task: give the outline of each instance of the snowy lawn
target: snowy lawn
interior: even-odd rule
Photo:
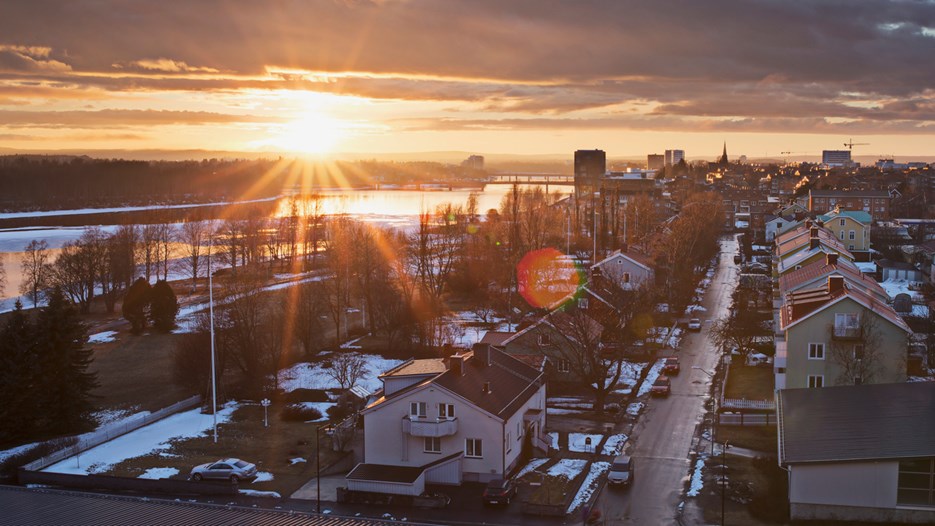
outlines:
[[[582,409],[570,409],[560,408],[546,407],[547,415],[579,415],[584,413],[588,410]]]
[[[649,393],[653,384],[659,376],[665,364],[665,358],[658,360],[650,369],[644,381],[641,385],[637,394],[639,398]]]
[[[879,283],[879,285],[884,289],[891,299],[893,299],[899,294],[903,293],[909,295],[912,301],[917,302],[924,302],[924,295],[918,290],[914,290],[921,287],[921,283],[917,282],[913,282],[906,280],[887,280]]]
[[[637,417],[642,410],[645,404],[642,402],[635,402],[629,404],[626,410],[627,414],[632,417]]]
[[[40,442],[35,442],[33,443],[25,444],[5,450],[0,450],[0,463],[4,462],[11,457],[25,453],[40,445]]]
[[[598,445],[603,438],[603,434],[569,433],[569,451],[590,453],[595,451]],[[588,439],[590,439],[590,443],[588,444]]]
[[[702,472],[705,465],[705,460],[703,457],[697,459],[691,478],[689,490],[686,495],[689,497],[697,497],[703,488],[703,481]]]
[[[519,471],[513,478],[514,480],[518,480],[530,473],[536,470],[550,460],[547,458],[534,458]]]
[[[614,392],[618,394],[629,394],[636,385],[639,379],[642,370],[646,367],[646,363],[623,361],[621,364],[621,375],[617,383],[614,387]],[[612,378],[613,374],[608,374],[608,378]]]
[[[587,461],[580,459],[561,459],[559,462],[549,468],[546,474],[551,477],[561,477],[572,480],[579,476],[583,471],[587,465]]]
[[[318,420],[310,421],[311,422],[320,422],[329,420],[327,410],[336,405],[336,402],[298,402],[289,405],[300,406],[304,408],[313,408],[317,410],[321,413],[322,417]]]
[[[289,460],[290,465],[293,465],[301,463],[305,463],[308,461],[304,458],[298,457],[294,458],[293,458]]]
[[[105,472],[115,465],[126,460],[169,449],[173,440],[196,437],[210,430],[213,424],[212,414],[202,414],[200,408],[178,413],[93,448],[78,455],[61,461],[48,467],[42,471],[82,475]],[[227,422],[238,407],[237,402],[229,402],[217,414],[219,423]]]
[[[320,363],[301,362],[279,372],[279,385],[282,390],[288,392],[298,389],[314,389],[323,390],[340,388],[339,384],[328,374],[328,370]],[[357,384],[372,393],[382,387],[382,382],[378,379],[379,375],[401,364],[402,360],[384,358],[378,355],[366,354],[360,354],[365,359],[367,372]]]
[[[165,467],[161,468],[150,468],[137,478],[146,479],[162,479],[171,477],[179,474],[178,468]]]
[[[610,468],[610,463],[606,462],[593,462],[590,467],[589,472],[579,489],[575,497],[569,505],[566,513],[570,514],[579,508],[584,504],[589,501],[594,492],[597,488],[600,477],[607,473]]]
[[[93,334],[88,337],[88,343],[93,344],[107,343],[116,341],[117,331],[105,331],[99,333]]]
[[[275,476],[271,473],[261,471],[257,473],[257,476],[253,483],[273,481]]]
[[[551,448],[557,451],[561,449],[559,443],[559,436],[558,432],[549,432],[548,435],[551,441]]]
[[[607,455],[616,455],[620,453],[625,445],[628,438],[627,434],[616,434],[608,437],[607,441],[603,447],[602,454]]]

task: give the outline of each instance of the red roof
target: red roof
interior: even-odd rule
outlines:
[[[834,292],[830,292],[825,284],[819,288],[815,288],[788,293],[780,310],[781,326],[784,330],[799,321],[803,320],[846,297],[850,298],[908,333],[912,332],[905,322],[890,305],[877,299],[858,287],[845,283],[842,288]]]
[[[863,286],[874,294],[884,298],[888,298],[887,292],[874,280],[866,276],[848,259],[839,257],[836,264],[829,265],[826,258],[805,265],[801,268],[786,274],[779,278],[780,294],[784,297],[788,292],[793,291],[803,285],[836,273],[844,276],[857,286]]]

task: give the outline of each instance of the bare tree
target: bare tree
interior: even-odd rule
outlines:
[[[187,274],[191,277],[192,283],[192,290],[194,290],[197,279],[202,273],[202,255],[204,252],[204,242],[208,241],[209,235],[208,227],[206,223],[201,221],[189,221],[183,223],[177,234],[179,241],[184,245],[184,255],[182,262]]]
[[[159,245],[161,225],[155,224],[148,224],[141,227],[138,248],[139,255],[138,258],[141,262],[143,267],[143,276],[149,283],[153,274],[158,274],[159,249]]]
[[[35,308],[38,304],[40,297],[50,284],[50,275],[49,250],[48,243],[44,240],[33,240],[25,247],[21,266],[23,279],[20,285],[20,293],[29,296]]]
[[[840,367],[840,372],[835,381],[835,385],[854,385],[864,383],[874,383],[885,366],[882,339],[878,326],[877,316],[870,310],[864,309],[856,320],[856,325],[841,326],[829,325],[830,342],[830,359]]]
[[[348,390],[354,387],[359,380],[369,372],[367,368],[365,359],[360,355],[356,353],[341,353],[331,361],[332,367],[327,370],[327,375],[337,382],[342,390]]]

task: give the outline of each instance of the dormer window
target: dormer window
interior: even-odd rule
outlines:
[[[543,346],[551,345],[551,338],[549,334],[540,333],[539,335],[538,333],[538,344],[542,346]]]

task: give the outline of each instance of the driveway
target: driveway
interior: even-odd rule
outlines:
[[[678,516],[678,508],[690,467],[689,454],[696,427],[703,419],[705,398],[709,392],[711,379],[702,371],[694,370],[693,365],[712,372],[718,360],[718,354],[708,339],[707,334],[712,320],[725,315],[731,303],[731,297],[740,271],[732,258],[737,252],[737,241],[732,237],[722,240],[718,267],[702,303],[706,311],[698,314],[704,322],[701,332],[687,332],[677,353],[680,357],[681,373],[672,378],[672,394],[667,398],[650,400],[633,433],[633,448],[630,453],[635,460],[634,484],[629,490],[605,487],[595,506],[601,510],[607,524],[673,524]]]

